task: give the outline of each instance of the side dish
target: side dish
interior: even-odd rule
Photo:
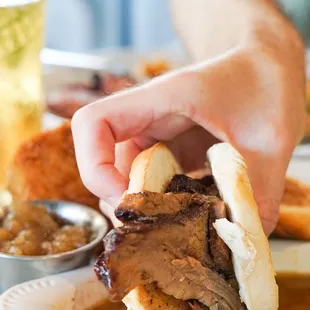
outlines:
[[[87,244],[90,240],[90,231],[87,227],[74,225],[66,220],[62,219],[56,215],[48,212],[46,208],[42,206],[34,206],[26,204],[15,207],[13,211],[6,210],[2,212],[2,216],[0,219],[0,252],[12,255],[21,256],[33,256],[57,254],[70,251],[81,247]]]

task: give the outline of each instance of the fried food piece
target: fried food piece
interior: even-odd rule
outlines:
[[[95,209],[99,210],[99,199],[86,189],[81,180],[76,161],[70,122],[66,122],[61,126],[55,129],[41,133],[35,136],[21,145],[14,157],[9,171],[8,182],[8,190],[12,193],[14,204],[18,205],[20,203],[27,200],[50,199],[71,201],[89,206]]]

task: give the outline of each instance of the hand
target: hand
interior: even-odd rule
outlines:
[[[269,235],[275,227],[283,189],[285,173],[293,150],[303,135],[305,119],[305,96],[303,53],[303,46],[297,38],[289,43],[270,44],[265,40],[255,37],[211,60],[173,72],[153,80],[146,84],[98,101],[79,110],[73,117],[72,124],[77,159],[82,179],[87,188],[102,199],[119,198],[127,187],[131,163],[138,154],[158,141],[165,141],[174,153],[184,169],[188,171],[202,167],[206,158],[206,150],[218,140],[229,142],[243,155],[248,165],[249,175],[265,232]]]

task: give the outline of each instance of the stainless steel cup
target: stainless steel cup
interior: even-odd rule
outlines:
[[[42,277],[67,271],[88,265],[92,256],[92,251],[101,241],[108,229],[108,222],[100,213],[88,207],[74,203],[62,201],[36,201],[30,203],[35,204],[45,205],[49,210],[62,218],[71,222],[72,224],[88,226],[91,230],[91,241],[86,245],[78,249],[60,254],[40,256],[16,256],[0,253],[0,294],[9,288],[17,284]]]

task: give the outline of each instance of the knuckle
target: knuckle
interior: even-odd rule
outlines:
[[[104,101],[103,100],[99,100],[99,101],[94,102],[87,105],[77,110],[74,114],[72,118],[72,122],[76,125],[86,122],[96,121],[98,118],[103,117],[103,116],[105,109]]]
[[[178,87],[177,91],[181,93],[178,102],[174,102],[173,110],[175,110],[178,112],[185,113],[188,118],[194,118],[197,112],[198,106],[205,101],[203,98],[205,94],[206,83],[205,79],[201,71],[195,69],[187,68],[186,70],[182,70],[176,73],[171,79],[171,85],[177,85]]]

